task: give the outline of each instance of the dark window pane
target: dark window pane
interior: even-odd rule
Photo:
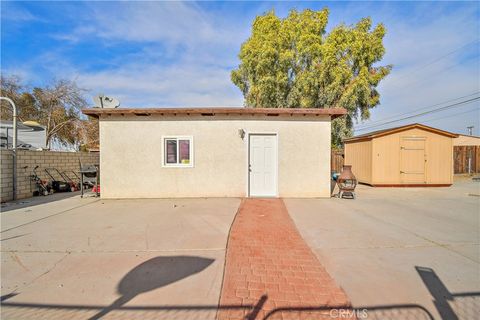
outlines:
[[[175,140],[166,140],[166,163],[170,164],[174,164],[177,163],[177,141]]]
[[[188,140],[179,140],[179,153],[180,163],[183,164],[189,164],[190,162],[190,141]]]

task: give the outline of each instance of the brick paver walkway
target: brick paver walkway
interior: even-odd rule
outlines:
[[[348,298],[329,275],[300,235],[290,217],[282,200],[278,199],[246,199],[242,203],[231,229],[228,242],[224,280],[220,301],[220,305],[257,305],[257,309],[246,312],[239,310],[219,311],[217,319],[264,319],[267,315],[269,319],[313,319],[329,317],[330,310],[311,312],[296,312],[296,308],[331,306],[350,306]],[[272,312],[279,308],[283,309]]]

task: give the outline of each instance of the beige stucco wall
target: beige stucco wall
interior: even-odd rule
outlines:
[[[148,117],[126,116],[112,116],[102,117],[100,123],[100,154],[102,198],[151,198],[174,197],[242,197],[247,196],[247,168],[248,142],[247,135],[242,141],[237,130],[243,129],[248,133],[278,133],[278,196],[283,197],[330,197],[330,118],[323,116],[279,116],[275,117],[244,115],[212,116],[169,116],[153,115]],[[190,168],[180,168],[162,167],[162,137],[172,135],[193,136],[194,167]]]
[[[480,146],[480,137],[475,136],[459,135],[458,137],[453,139],[453,145],[456,146]]]

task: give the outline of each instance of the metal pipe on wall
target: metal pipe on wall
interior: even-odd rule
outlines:
[[[15,103],[10,98],[4,97],[0,97],[0,100],[4,100],[8,102],[12,105],[13,113],[13,141],[12,145],[13,165],[13,200],[16,200],[17,196],[17,159],[16,155],[17,139],[17,109]],[[7,135],[7,149],[8,147],[8,133]]]

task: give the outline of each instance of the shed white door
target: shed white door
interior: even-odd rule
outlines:
[[[422,137],[401,137],[400,160],[400,175],[402,183],[407,184],[422,184],[426,183],[425,167],[426,163],[425,146],[425,142],[426,138]]]
[[[277,195],[277,136],[273,134],[249,134],[249,195],[256,197],[273,197]]]

